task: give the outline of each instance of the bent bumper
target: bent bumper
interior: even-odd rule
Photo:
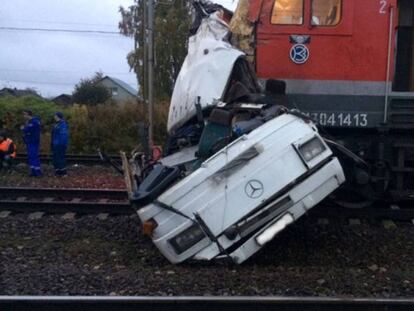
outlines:
[[[241,263],[251,256],[264,246],[257,243],[257,238],[276,223],[287,214],[291,215],[294,222],[330,194],[344,182],[345,178],[340,164],[338,159],[334,158],[318,170],[270,203],[269,206],[277,204],[288,197],[290,203],[288,208],[277,214],[271,219],[248,235],[239,234],[235,239],[231,240],[223,234],[218,237],[218,241],[225,250],[237,244],[241,245],[229,255],[235,263]],[[173,237],[179,229],[190,225],[186,222],[175,231],[158,239],[153,241],[166,258],[173,263],[178,263],[193,257],[200,260],[210,260],[218,256],[222,253],[217,244],[206,237],[198,243],[179,255],[173,249],[168,241]]]
[[[234,262],[241,263],[247,259],[263,247],[258,241],[261,237],[267,233],[286,215],[291,215],[294,221],[298,220],[303,215],[313,207],[319,203],[336,189],[345,181],[345,178],[339,161],[335,158],[328,163],[320,170],[316,172],[311,176],[300,184],[299,184],[289,192],[289,195],[295,203],[294,205],[285,212],[269,223],[248,239],[238,248],[230,254]],[[273,237],[278,233],[283,230],[279,230]]]

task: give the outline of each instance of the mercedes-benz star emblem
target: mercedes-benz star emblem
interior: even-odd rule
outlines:
[[[245,192],[247,196],[254,199],[258,198],[263,195],[264,189],[263,185],[260,181],[256,180],[251,180],[246,184],[245,188]]]
[[[303,64],[308,60],[310,53],[308,48],[303,44],[296,44],[291,48],[290,53],[290,57],[293,62],[297,64]]]

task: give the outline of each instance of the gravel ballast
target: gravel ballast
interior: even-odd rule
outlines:
[[[98,166],[70,165],[68,168],[68,176],[62,177],[54,176],[54,170],[52,166],[48,165],[42,165],[43,176],[39,177],[29,177],[29,169],[26,164],[19,164],[12,170],[0,170],[0,187],[33,187],[56,188],[88,188],[111,189],[125,189],[125,185],[123,176],[110,167]]]
[[[305,218],[297,222],[282,233],[249,261],[240,266],[224,262],[191,262],[173,266],[161,255],[149,239],[138,234],[138,221],[136,217],[120,216],[99,220],[94,216],[79,217],[74,220],[62,220],[61,216],[46,216],[37,220],[28,220],[27,215],[12,215],[0,220],[0,295],[219,295],[343,296],[348,297],[412,297],[414,293],[414,247],[413,243],[414,225],[406,223],[398,223],[396,229],[386,230],[381,223],[355,225],[341,224],[318,225],[315,219]]]

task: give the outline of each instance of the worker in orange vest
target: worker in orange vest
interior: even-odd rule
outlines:
[[[0,168],[5,167],[11,167],[16,157],[16,146],[13,141],[9,138],[7,136],[5,131],[0,131]]]

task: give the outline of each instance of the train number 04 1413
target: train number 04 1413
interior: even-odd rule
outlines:
[[[334,113],[308,112],[304,113],[311,118],[314,122],[322,126],[347,127],[368,127],[368,114],[360,113]]]

